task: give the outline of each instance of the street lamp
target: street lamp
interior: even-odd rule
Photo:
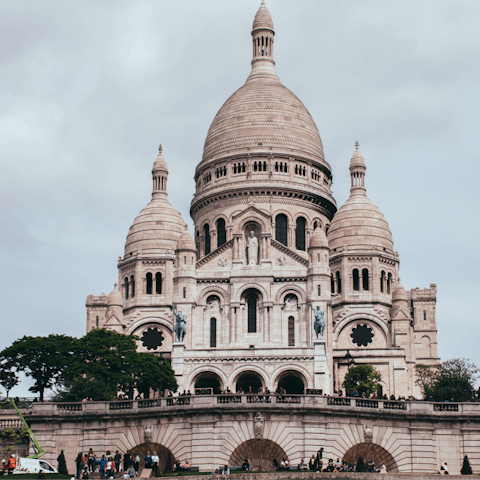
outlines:
[[[160,369],[159,386],[159,390],[161,396],[162,394],[162,368],[164,361],[163,353],[161,351],[160,353],[159,360]]]
[[[347,363],[348,369],[348,382],[349,392],[350,394],[351,385],[352,381],[350,375],[350,370],[351,366],[357,365],[353,357],[349,351],[348,349],[347,352],[347,353],[344,358]]]

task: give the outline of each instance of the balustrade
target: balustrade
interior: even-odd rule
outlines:
[[[355,405],[356,407],[367,408],[378,408],[378,401],[374,400],[362,399],[356,399],[355,401]]]
[[[133,408],[133,402],[131,401],[119,401],[115,402],[111,402],[109,406],[110,411],[111,410],[132,410]]]
[[[83,406],[80,402],[80,404],[76,403],[57,403],[56,405],[55,403],[57,410],[59,410],[65,412],[78,412],[83,410]]]
[[[336,397],[327,397],[327,404],[333,406],[346,406],[350,407],[351,406],[351,402],[350,398]]]
[[[242,399],[242,397],[241,396],[231,395],[226,395],[224,396],[217,396],[217,404],[222,404],[241,403]]]
[[[402,401],[383,401],[383,408],[389,410],[407,410],[407,407],[406,402]]]
[[[190,401],[191,397],[174,397],[172,398],[167,398],[167,406],[181,406],[190,405]]]
[[[458,412],[459,410],[459,404],[457,403],[452,403],[447,402],[443,403],[435,403],[434,406],[434,411],[439,411]]]

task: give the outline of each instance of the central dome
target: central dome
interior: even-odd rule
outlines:
[[[215,157],[221,156],[238,149],[263,146],[293,149],[320,161],[324,160],[323,145],[316,124],[305,106],[292,92],[282,85],[277,76],[259,76],[258,78],[250,77],[248,81],[227,100],[217,114],[209,130],[204,148],[203,161]]]

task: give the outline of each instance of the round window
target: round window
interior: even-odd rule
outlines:
[[[144,331],[141,340],[143,346],[149,350],[155,350],[161,346],[162,346],[164,339],[162,332],[156,328],[149,328]]]
[[[352,329],[351,336],[353,343],[360,347],[365,346],[365,347],[372,343],[374,336],[373,329],[367,325],[358,325]]]

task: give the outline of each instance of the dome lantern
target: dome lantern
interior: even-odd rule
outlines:
[[[162,153],[163,149],[161,144],[159,147],[159,153],[155,161],[152,169],[153,185],[153,191],[152,196],[167,196],[167,188],[168,170],[167,163]]]
[[[356,148],[351,160],[350,164],[351,184],[351,194],[361,194],[366,195],[365,180],[365,175],[366,167],[364,158],[359,150],[359,144],[358,139],[355,143]]]

